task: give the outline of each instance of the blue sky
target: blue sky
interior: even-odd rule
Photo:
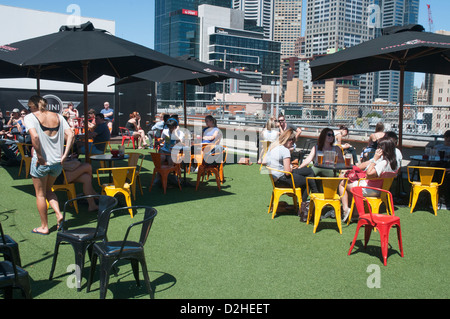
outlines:
[[[77,4],[81,11],[80,15],[86,17],[91,17],[116,21],[116,35],[127,40],[141,44],[154,49],[154,0],[68,0],[0,0],[0,4],[32,9],[69,14],[73,14],[73,11],[67,11],[70,4]],[[429,31],[429,24],[427,4],[431,6],[433,22],[433,31],[442,30],[450,31],[450,20],[448,17],[450,10],[450,0],[421,0],[419,11],[419,24],[422,24],[427,31]],[[416,85],[420,85],[422,75],[417,75]]]
[[[0,0],[0,4],[26,8],[54,12],[72,14],[72,12],[67,12],[67,9],[70,4],[75,4],[79,6],[81,10],[81,16],[98,18],[116,21],[116,35],[125,39],[139,43],[147,46],[153,49],[154,33],[154,0],[68,0]],[[433,31],[444,29],[450,31],[450,20],[447,15],[450,11],[450,0],[421,0],[419,11],[419,23],[423,25],[428,32],[429,30],[427,4],[430,4],[434,24]]]

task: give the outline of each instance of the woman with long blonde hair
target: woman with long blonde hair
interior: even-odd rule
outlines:
[[[24,120],[27,131],[30,134],[33,147],[33,156],[30,170],[36,194],[36,201],[41,221],[41,226],[33,229],[32,232],[37,234],[48,235],[49,233],[47,210],[47,201],[55,212],[58,227],[63,217],[60,211],[58,201],[56,196],[52,189],[53,184],[62,171],[62,164],[67,158],[71,148],[73,141],[74,134],[67,122],[61,115],[48,111],[46,100],[39,96],[33,96],[28,100],[28,105],[32,113],[25,116]],[[64,149],[65,141],[67,146]]]
[[[306,185],[306,178],[315,176],[311,168],[307,167],[293,169],[291,163],[291,152],[290,150],[295,142],[296,138],[296,134],[293,129],[288,129],[282,133],[276,141],[272,143],[266,156],[267,166],[275,169],[292,173],[296,187],[301,187],[302,191],[302,199],[301,210],[299,213],[302,222],[305,222],[307,217],[308,207],[307,201],[308,195]],[[271,171],[274,182],[277,187],[288,188],[292,187],[292,180],[289,174],[276,171]],[[315,182],[313,181],[308,184],[313,192],[317,192],[317,188]]]

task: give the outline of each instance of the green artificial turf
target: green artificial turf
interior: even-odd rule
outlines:
[[[334,218],[320,221],[317,233],[313,235],[313,226],[300,222],[296,214],[288,209],[274,219],[267,213],[272,187],[267,175],[260,173],[258,165],[246,166],[231,163],[225,166],[225,183],[219,192],[214,179],[202,184],[197,192],[194,187],[184,187],[182,191],[170,186],[165,196],[160,187],[154,187],[150,194],[148,188],[151,180],[153,167],[148,150],[142,150],[147,155],[141,174],[144,196],[138,194],[134,204],[156,207],[158,213],[145,248],[150,276],[156,299],[291,299],[296,298],[450,298],[450,242],[448,232],[450,212],[440,209],[435,217],[427,207],[427,196],[423,197],[420,207],[410,214],[408,207],[396,205],[396,213],[401,219],[405,257],[400,257],[395,230],[391,231],[389,255],[386,268],[382,263],[379,233],[373,233],[367,249],[362,248],[362,231],[351,256],[346,256],[356,229],[356,224],[343,225],[343,234],[339,234]],[[52,260],[56,234],[56,222],[53,210],[48,210],[52,234],[45,236],[32,234],[30,230],[40,225],[31,178],[18,177],[18,167],[2,167],[0,171],[0,220],[5,231],[19,243],[22,264],[32,278],[32,294],[35,299],[97,299],[99,295],[98,272],[90,293],[85,290],[90,263],[87,257],[81,293],[73,287],[73,275],[70,266],[74,261],[74,253],[69,245],[61,245],[53,281],[48,280]],[[124,263],[119,266],[118,276],[111,275],[107,298],[148,298],[141,274],[141,287],[136,287],[130,264]],[[127,226],[142,217],[137,215],[133,221],[128,214],[112,217],[108,234],[113,239],[122,238]],[[72,212],[68,215],[79,223],[95,224],[95,218]],[[195,185],[196,173],[190,173],[187,180]],[[62,207],[67,196],[63,193],[57,193]],[[286,196],[281,199],[291,205],[293,200]],[[123,199],[119,198],[120,205],[124,205]],[[371,288],[374,283],[381,286]],[[87,206],[79,205],[82,210]],[[93,183],[99,189],[94,178]]]

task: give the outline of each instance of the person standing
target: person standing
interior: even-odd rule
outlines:
[[[32,113],[25,116],[24,120],[26,129],[30,135],[34,151],[30,170],[36,194],[36,202],[41,221],[41,226],[33,229],[32,232],[38,234],[45,235],[49,234],[47,210],[47,201],[55,212],[58,227],[63,217],[59,208],[59,204],[56,196],[52,189],[55,181],[62,171],[62,164],[68,156],[74,137],[73,132],[68,124],[61,115],[48,111],[46,107],[48,102],[41,97],[36,95],[29,98],[28,105]],[[65,140],[68,146],[64,149]]]
[[[112,123],[114,120],[114,111],[110,106],[109,102],[105,101],[107,102],[104,102],[104,109],[101,110],[101,112],[104,116],[104,118],[111,133],[112,129]]]

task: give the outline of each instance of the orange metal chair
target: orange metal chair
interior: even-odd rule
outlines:
[[[292,173],[272,168],[265,166],[269,171],[269,175],[273,188],[273,189],[269,206],[268,213],[272,210],[272,219],[274,219],[278,208],[279,200],[282,195],[287,195],[293,198],[294,206],[296,210],[298,210],[302,201],[302,193],[300,187],[296,187]],[[275,183],[272,175],[272,171],[274,171],[290,175],[292,182],[293,188],[283,188],[275,186]]]
[[[221,185],[224,181],[223,167],[227,157],[227,147],[221,146],[215,146],[221,148],[221,152],[210,153],[206,155],[202,163],[198,166],[197,177],[196,189],[197,191],[201,180],[203,181],[204,177],[214,174],[219,191],[221,190]]]
[[[77,197],[76,195],[76,191],[75,184],[73,183],[68,183],[65,172],[63,168],[62,173],[64,177],[64,184],[54,185],[52,186],[52,190],[53,192],[60,191],[66,191],[68,199],[69,200],[71,200]],[[74,207],[77,214],[79,214],[77,201],[73,201],[72,203]],[[47,207],[49,207],[49,203],[47,201]]]
[[[127,152],[129,153],[125,153],[129,156],[128,161],[128,166],[130,167],[134,166],[136,167],[135,176],[135,183],[132,184],[132,192],[134,200],[136,200],[136,184],[138,184],[141,194],[142,195],[143,195],[143,191],[140,177],[140,173],[145,155],[140,153]],[[128,179],[129,180],[131,180],[132,176],[131,172],[129,172]]]
[[[410,213],[412,213],[419,197],[419,194],[424,190],[429,192],[431,196],[431,200],[433,209],[436,216],[437,214],[437,208],[439,197],[438,191],[439,187],[443,183],[446,171],[446,168],[432,167],[408,166],[407,169],[408,176],[408,180],[411,185],[411,189],[409,201],[409,207],[411,207]],[[419,181],[411,181],[410,170],[413,169],[419,171]],[[442,179],[438,182],[432,182],[433,178],[436,171],[442,171]]]
[[[20,165],[19,172],[18,176],[20,176],[22,171],[23,165],[26,173],[26,178],[28,178],[30,170],[31,163],[32,157],[27,155],[25,151],[26,148],[30,148],[31,150],[32,145],[30,144],[21,143],[17,143],[18,148],[21,156],[21,160]]]
[[[135,146],[136,141],[135,139],[127,128],[123,127],[119,127],[119,131],[121,136],[122,136],[122,143],[121,145],[123,146],[125,141],[128,140],[128,143],[127,147],[129,146],[130,142],[131,141],[133,145],[133,149],[137,148]]]
[[[308,225],[312,215],[314,212],[314,226],[313,233],[315,233],[321,218],[322,209],[327,205],[330,205],[334,208],[336,220],[340,234],[342,234],[341,219],[341,199],[344,194],[341,195],[338,194],[338,188],[341,181],[345,181],[344,188],[344,193],[348,182],[348,178],[330,177],[307,177],[306,182],[307,187],[307,191],[310,197],[310,203],[308,212],[307,223]],[[310,193],[309,188],[309,180],[318,180],[322,182],[323,193]]]
[[[113,197],[120,193],[124,195],[127,206],[132,206],[131,197],[131,192],[132,186],[135,181],[135,176],[136,166],[130,167],[101,168],[97,169],[97,178],[99,186],[102,187],[102,195],[107,195]],[[102,183],[100,175],[102,173],[110,173],[111,171],[112,175],[113,183]],[[129,213],[133,219],[133,212],[130,208]],[[129,176],[131,176],[131,181],[127,183]]]
[[[392,173],[383,173],[380,178],[363,178],[358,180],[358,186],[360,186],[360,182],[364,180],[368,181],[368,186],[378,188],[389,191],[391,187],[395,177],[397,176],[397,173]],[[372,213],[374,214],[378,214],[381,203],[384,203],[387,213],[392,215],[394,213],[389,209],[391,208],[388,204],[388,199],[385,193],[381,193],[379,197],[366,197],[367,201],[371,205]],[[352,198],[352,205],[351,203],[350,213],[348,217],[347,224],[349,224],[351,220],[353,210],[355,201]],[[381,187],[375,187],[375,185],[379,186]]]
[[[166,193],[168,176],[170,173],[174,173],[177,177],[178,184],[180,191],[181,189],[182,191],[180,182],[181,174],[181,169],[179,164],[176,164],[172,166],[164,165],[161,162],[161,154],[159,153],[150,153],[153,162],[155,167],[154,167],[152,180],[150,185],[149,192],[151,192],[153,185],[153,183],[158,173],[160,174],[164,192],[165,195]]]
[[[355,186],[351,190],[355,199],[356,207],[359,215],[359,219],[355,235],[348,253],[349,256],[353,249],[361,226],[365,226],[365,235],[364,246],[366,249],[371,233],[372,229],[377,228],[380,235],[381,247],[383,262],[385,266],[387,265],[388,239],[390,230],[393,226],[397,228],[398,241],[401,257],[404,257],[400,223],[400,218],[394,215],[372,214],[371,210],[371,206],[363,195],[362,190],[365,189],[370,189],[377,190],[383,193],[385,193],[388,200],[388,203],[391,207],[392,212],[394,212],[392,194],[388,191],[381,189],[370,187]],[[369,213],[366,214],[365,207],[366,205]]]

